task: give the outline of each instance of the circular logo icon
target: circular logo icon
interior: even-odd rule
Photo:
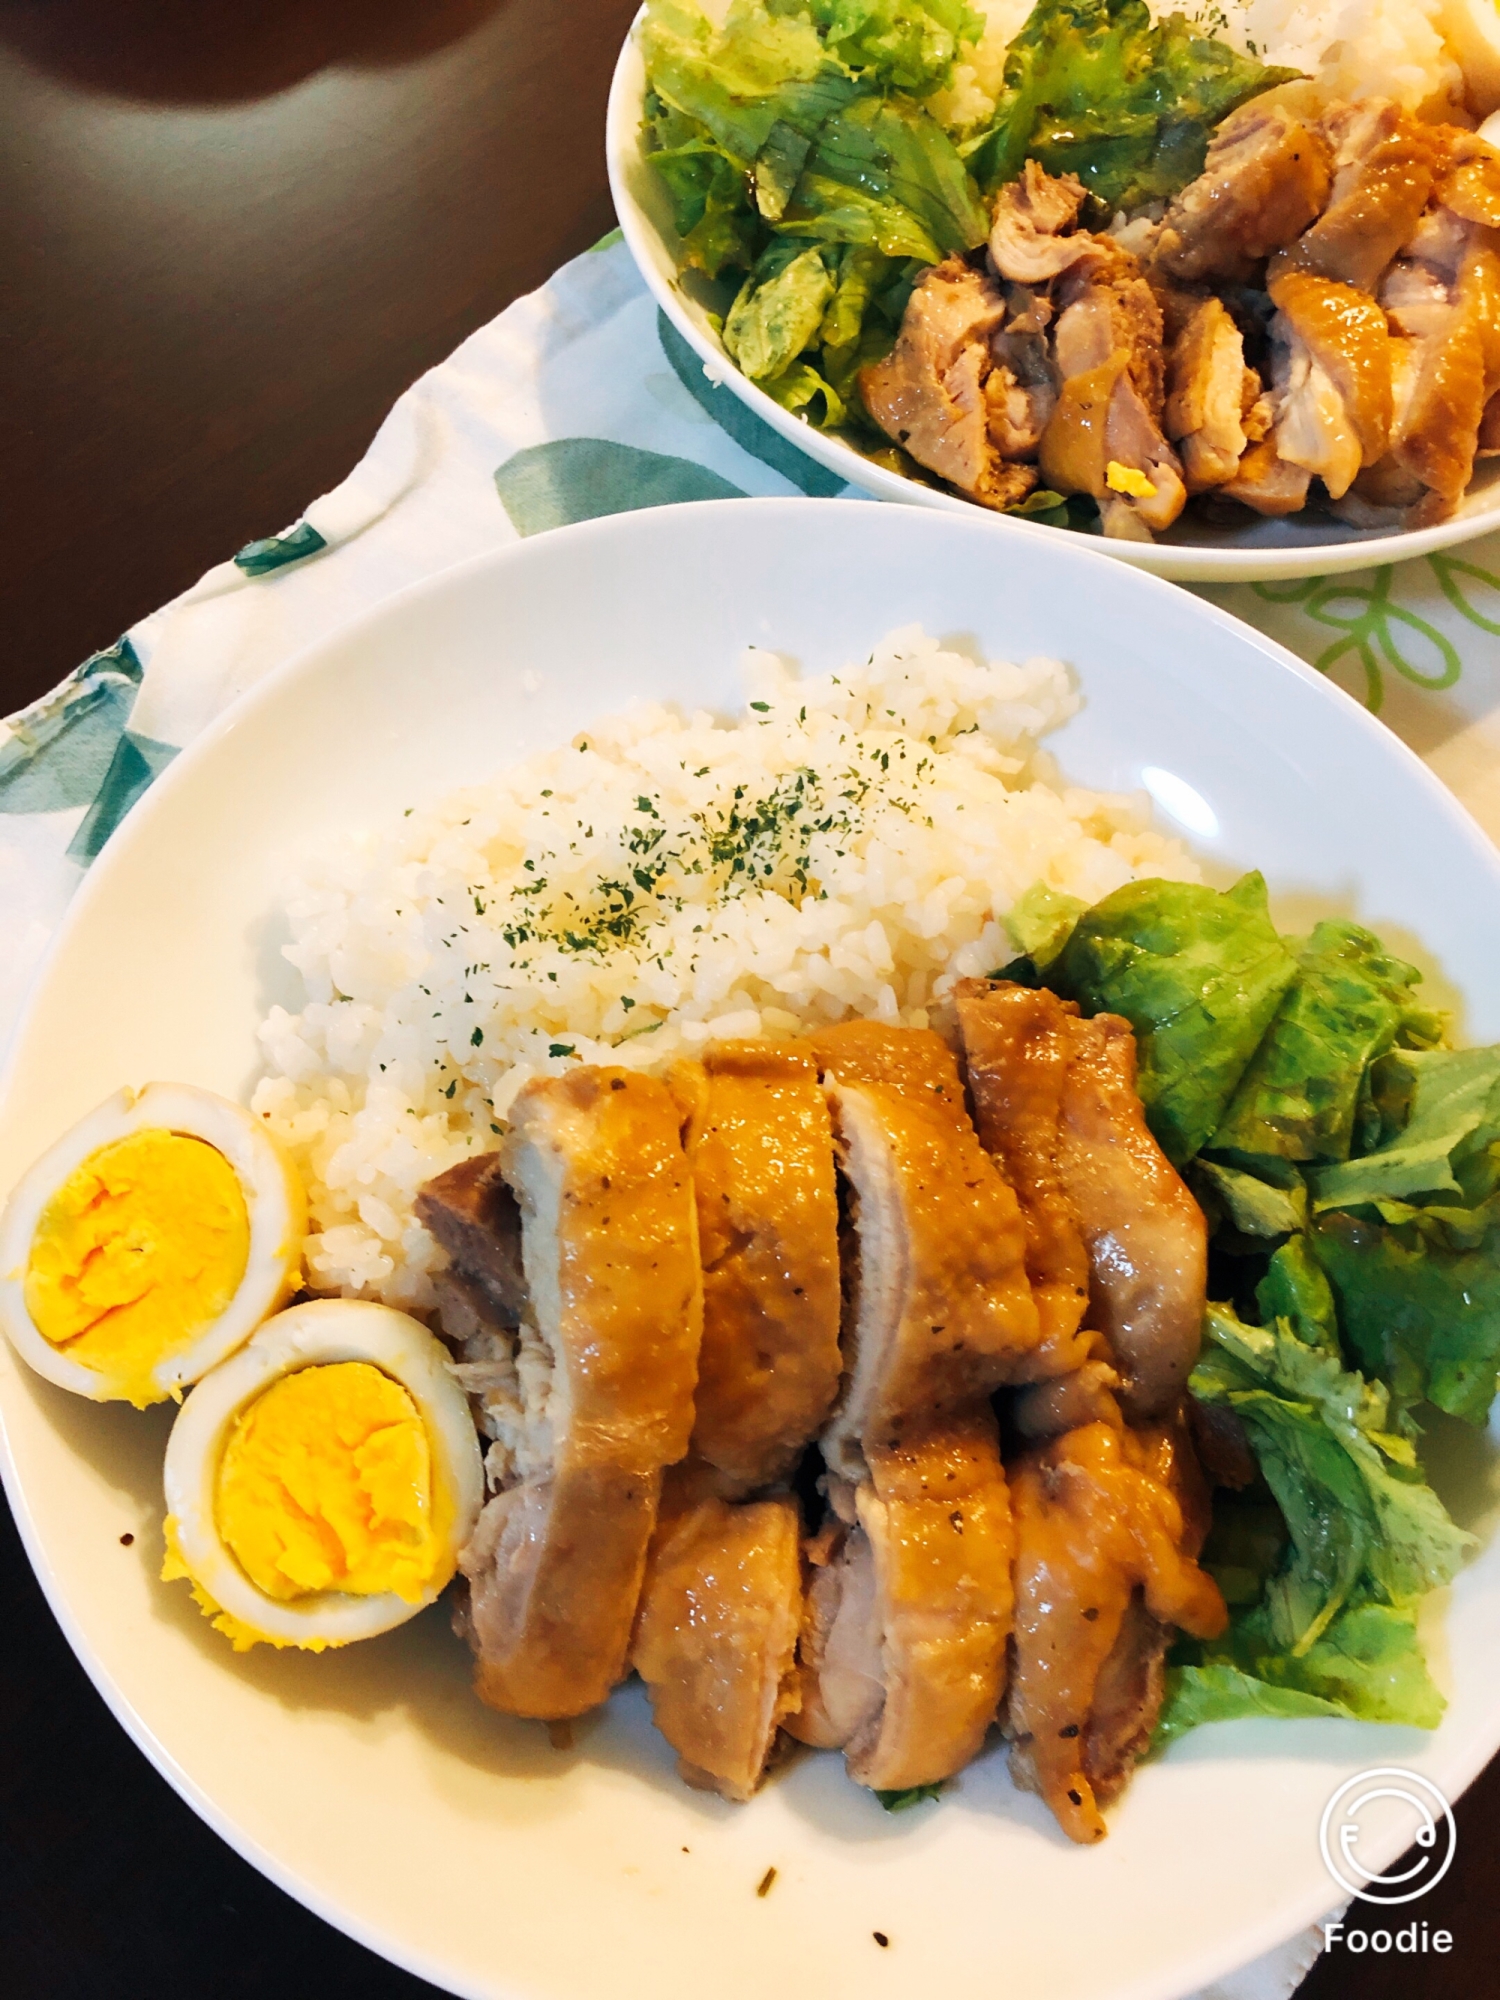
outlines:
[[[1427,1894],[1450,1868],[1456,1848],[1456,1830],[1449,1802],[1431,1781],[1415,1772],[1398,1767],[1376,1767],[1347,1780],[1330,1799],[1323,1814],[1319,1834],[1321,1850],[1330,1873],[1351,1896],[1382,1905],[1404,1904]],[[1409,1827],[1406,1843],[1414,1858],[1401,1860],[1381,1874],[1364,1867],[1358,1853],[1363,1819],[1379,1801],[1396,1801]],[[1389,1806],[1381,1814],[1389,1825]]]

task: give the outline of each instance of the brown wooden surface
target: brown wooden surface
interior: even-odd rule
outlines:
[[[0,568],[0,712],[20,704],[249,539],[279,530],[351,468],[395,396],[471,331],[611,225],[600,142],[607,83],[631,0],[0,0],[0,336],[6,561]],[[368,2000],[430,1991],[331,1932],[240,1863],[169,1791],[114,1724],[61,1640],[6,1517],[0,1531],[0,1984],[8,2000],[271,1996],[294,2000],[358,1990]],[[1500,1766],[1459,1807],[1459,1857],[1450,1879],[1419,1908],[1458,1939],[1450,1958],[1326,1959],[1304,1990],[1308,2000],[1436,2000],[1500,1988],[1500,1901],[1489,1891],[1500,1826]]]

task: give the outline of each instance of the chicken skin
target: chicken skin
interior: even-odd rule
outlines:
[[[1222,121],[1209,144],[1203,172],[1172,200],[1156,241],[1153,258],[1167,276],[1184,282],[1216,277],[1242,281],[1254,274],[1257,264],[1300,236],[1323,210],[1333,179],[1333,154],[1314,112],[1295,85],[1258,95]]]
[[[1279,458],[1322,478],[1332,499],[1341,498],[1363,467],[1381,459],[1389,444],[1393,413],[1392,351],[1386,315],[1378,303],[1358,288],[1299,269],[1288,269],[1270,279],[1270,296],[1278,311],[1272,334],[1279,356],[1274,378],[1280,400],[1273,438]]]
[[[519,1206],[528,1314],[514,1354],[520,1436],[504,1472],[506,1488],[488,1503],[459,1564],[470,1585],[465,1624],[477,1656],[476,1687],[483,1700],[509,1713],[546,1718],[575,1716],[602,1701],[623,1673],[665,1466],[682,1458],[688,1448],[703,1307],[696,1215],[678,1104],[663,1084],[627,1070],[581,1066],[562,1077],[536,1080],[518,1095],[498,1165]]]
[[[1314,224],[1272,260],[1271,276],[1294,269],[1373,293],[1383,271],[1410,236],[1430,197],[1444,152],[1434,128],[1417,122],[1390,101],[1377,98],[1332,107],[1320,124],[1333,155],[1334,172],[1327,206]]]
[[[724,1492],[747,1493],[782,1479],[821,1427],[837,1393],[840,1375],[840,1269],[832,1129],[815,1063],[802,1053],[761,1043],[725,1043],[710,1050],[701,1064],[680,1064],[668,1080],[689,1111],[687,1142],[695,1189],[705,1294],[693,1433],[693,1454],[719,1471]]]
[[[964,979],[953,989],[978,1135],[983,1146],[996,1159],[1017,1196],[1025,1230],[1025,1261],[1042,1331],[1031,1373],[1037,1378],[1061,1376],[1080,1366],[1089,1352],[1088,1336],[1079,1332],[1089,1297],[1089,1263],[1079,1224],[1063,1185],[1057,1161],[1063,1083],[1070,1056],[1065,1022],[1077,1009],[1052,993],[1003,982]]]
[[[1452,515],[1467,486],[1476,456],[1486,445],[1487,412],[1500,390],[1500,263],[1491,229],[1441,202],[1427,211],[1381,282],[1379,299],[1392,331],[1393,415],[1387,454],[1368,465],[1336,511],[1360,527],[1420,527]],[[1500,184],[1500,156],[1484,162],[1463,147],[1465,182],[1450,174],[1443,186],[1472,208],[1483,210],[1487,166]]]
[[[1207,1232],[1203,1214],[1148,1129],[1137,1090],[1134,1034],[1126,1021],[1104,1013],[1089,1020],[1067,1019],[1069,1057],[1060,1104],[1058,1160],[1062,1184],[1082,1231],[1090,1263],[1089,1325],[1103,1334],[1122,1379],[1121,1402],[1132,1421],[1160,1415],[1175,1406],[1198,1355],[1206,1296]]]
[[[631,1661],[649,1690],[655,1724],[679,1755],[679,1773],[690,1784],[742,1803],[754,1794],[772,1758],[782,1724],[799,1704],[796,1652],[803,1607],[800,1522],[796,1501],[786,1494],[732,1505],[713,1491],[705,1468],[690,1462],[667,1473],[637,1618]]]
[[[872,1452],[869,1479],[856,1488],[831,1480],[835,1521],[810,1551],[814,1565],[801,1648],[801,1708],[787,1723],[792,1734],[817,1747],[842,1747],[853,1780],[880,1791],[936,1783],[963,1767],[980,1749],[1003,1691],[1012,1602],[1010,1509],[993,1414],[983,1405],[952,1431],[930,1433],[915,1445]]]
[[[833,1117],[838,1157],[851,1193],[850,1252],[845,1261],[844,1386],[821,1446],[829,1468],[850,1481],[865,1477],[872,1451],[897,1447],[919,1428],[934,1428],[1004,1383],[1028,1377],[1041,1336],[1040,1322],[1025,1271],[1025,1234],[1016,1197],[973,1131],[955,1058],[937,1034],[858,1021],[814,1035],[808,1044],[822,1071]]]
[[[1152,1732],[1161,1700],[1161,1668],[1169,1628],[1177,1626],[1201,1638],[1217,1637],[1228,1621],[1220,1590],[1195,1562],[1203,1530],[1201,1478],[1179,1426],[1134,1432],[1095,1422],[1028,1450],[1013,1469],[1011,1483],[1016,1541],[1014,1662],[1005,1725],[1011,1744],[1011,1772],[1017,1784],[1040,1793],[1072,1840],[1090,1844],[1106,1834],[1101,1808],[1119,1793]]]

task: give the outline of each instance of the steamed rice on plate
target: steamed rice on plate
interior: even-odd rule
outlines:
[[[746,653],[747,708],[735,724],[641,707],[442,805],[402,819],[372,847],[350,850],[291,897],[289,957],[305,979],[308,1001],[296,1015],[274,1008],[260,1032],[267,1072],[252,1103],[304,1172],[313,1212],[306,1262],[317,1287],[370,1292],[403,1307],[429,1307],[435,1247],[411,1213],[421,1183],[492,1139],[524,1083],[584,1061],[657,1071],[719,1036],[783,1038],[853,1015],[918,1027],[958,977],[986,974],[1013,956],[1003,916],[1038,881],[1091,904],[1136,875],[1199,879],[1189,852],[1150,828],[1148,801],[1067,787],[1039,741],[1078,707],[1069,673],[1059,662],[978,663],[913,630],[891,634],[865,663],[803,682],[771,653]]]

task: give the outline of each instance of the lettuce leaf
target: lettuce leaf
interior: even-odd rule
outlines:
[[[1300,1161],[1349,1159],[1361,1089],[1367,1066],[1393,1046],[1413,987],[1421,977],[1415,968],[1387,955],[1377,938],[1352,923],[1336,920],[1319,923],[1309,938],[1296,943],[1297,975],[1237,1089],[1210,1147]]]
[[[797,244],[774,240],[757,264],[726,315],[723,332],[724,346],[751,380],[762,381],[782,375],[817,335],[836,288],[818,247],[799,250]]]
[[[1172,1667],[1167,1670],[1165,1696],[1152,1741],[1153,1749],[1159,1750],[1201,1723],[1252,1718],[1290,1719],[1323,1716],[1348,1717],[1353,1712],[1343,1704],[1302,1690],[1275,1686],[1228,1664]]]
[[[1265,1479],[1285,1521],[1289,1543],[1257,1602],[1236,1613],[1223,1639],[1183,1649],[1178,1666],[1233,1669],[1260,1684],[1315,1696],[1354,1716],[1434,1726],[1444,1706],[1426,1671],[1416,1633],[1414,1607],[1420,1595],[1449,1581],[1475,1539],[1456,1526],[1423,1478],[1410,1441],[1389,1430],[1389,1391],[1343,1368],[1338,1354],[1304,1345],[1284,1318],[1265,1328],[1246,1325],[1228,1307],[1211,1305],[1205,1322],[1206,1345],[1189,1387],[1202,1403],[1232,1408],[1245,1427]],[[1216,1713],[1254,1713],[1266,1697],[1222,1676],[1206,1688],[1191,1682],[1181,1699],[1219,1703]],[[1178,1709],[1173,1733],[1188,1725]],[[1251,1706],[1235,1710],[1226,1704],[1240,1698]]]
[[[1381,1375],[1390,1385],[1399,1412],[1425,1401],[1477,1427],[1486,1423],[1500,1371],[1500,1196],[1472,1208],[1384,1206],[1384,1217],[1334,1211],[1314,1218],[1309,1245],[1330,1281],[1344,1338],[1363,1368]]]
[[[1201,1204],[1209,1208],[1212,1223],[1214,1209],[1219,1207],[1242,1235],[1259,1238],[1277,1238],[1303,1228],[1306,1217],[1306,1193],[1298,1177],[1290,1187],[1282,1187],[1235,1166],[1201,1157],[1189,1165],[1188,1178]]]
[[[1026,157],[1035,157],[1051,174],[1076,173],[1099,203],[1111,211],[1171,196],[1201,171],[1212,128],[1240,104],[1298,72],[1265,67],[1223,43],[1198,36],[1180,13],[1154,24],[1144,0],[1038,0],[1007,53],[1004,90],[991,125],[966,143],[965,152],[981,186],[989,192],[1018,174]]]
[[[760,386],[779,404],[793,414],[799,414],[819,428],[832,429],[844,424],[848,412],[837,389],[805,359],[795,363],[778,376],[762,382]]]
[[[681,241],[682,264],[716,278],[724,268],[750,268],[764,233],[750,196],[749,178],[743,165],[715,143],[702,125],[658,101],[654,115],[648,121],[651,165],[667,188],[673,207],[674,226]]]
[[[1308,1346],[1339,1357],[1341,1351],[1335,1302],[1327,1276],[1309,1248],[1306,1237],[1298,1233],[1276,1250],[1256,1291],[1256,1305],[1266,1326],[1284,1320],[1299,1340]]]
[[[822,33],[826,45],[852,70],[870,72],[883,86],[923,96],[950,83],[954,64],[963,43],[973,43],[985,31],[985,17],[958,0],[837,0],[769,0],[773,14],[805,14]]]
[[[898,261],[867,245],[846,245],[839,257],[836,289],[825,312],[818,336],[824,347],[842,351],[858,346],[868,311],[902,268]]]
[[[916,258],[927,264],[976,247],[988,236],[989,217],[951,139],[921,107],[909,100],[861,98],[823,120],[793,196],[779,220],[782,233],[829,243],[872,245],[891,258]]]
[[[865,87],[827,52],[814,26],[801,14],[778,18],[762,7],[737,0],[720,32],[688,0],[649,0],[638,35],[649,87],[662,101],[698,123],[712,141],[747,171],[780,123],[810,137],[830,111],[850,101]]]
[[[1109,1011],[1124,1016],[1136,1031],[1140,1087],[1148,1121],[1169,1160],[1181,1167],[1216,1130],[1298,967],[1269,920],[1264,879],[1257,873],[1245,876],[1229,891],[1155,879],[1128,883],[1081,916],[1055,968],[1057,988],[1089,1012]]]
[[[1048,971],[1065,948],[1087,906],[1078,899],[1037,882],[1021,896],[1005,918],[1005,926],[1020,953],[1028,958],[1038,974]]]
[[[1463,1206],[1485,1199],[1496,1188],[1496,1149],[1500,1147],[1500,1046],[1472,1050],[1395,1050],[1384,1062],[1381,1086],[1387,1097],[1408,1104],[1404,1123],[1364,1156],[1313,1172],[1311,1182],[1318,1210],[1448,1192],[1459,1194]],[[1393,1087],[1393,1080],[1407,1084],[1405,1091]]]

